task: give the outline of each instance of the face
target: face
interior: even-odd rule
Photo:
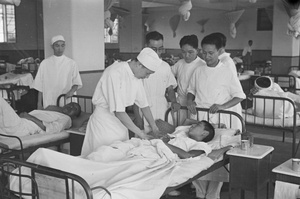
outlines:
[[[55,42],[52,46],[54,53],[55,56],[62,56],[64,52],[65,48],[65,42],[63,41],[59,41]]]
[[[134,74],[136,78],[140,79],[144,79],[149,77],[150,75],[154,73],[154,71],[152,71],[147,68],[139,62],[136,62],[137,66]]]
[[[79,104],[72,102],[68,104],[63,107],[62,112],[67,115],[71,117],[71,118],[78,115],[80,111],[80,107]]]
[[[188,132],[188,136],[192,139],[196,140],[197,141],[201,141],[208,136],[209,132],[205,130],[205,126],[203,122],[201,122],[197,124],[193,124],[190,128]]]
[[[187,44],[186,44],[182,46],[181,51],[183,57],[186,63],[190,63],[196,59],[198,53],[198,49],[196,49],[191,46]]]
[[[208,44],[204,44],[202,47],[202,52],[203,58],[208,66],[210,67],[214,67],[218,64],[219,60],[218,57],[220,54],[220,49],[218,50],[215,45]]]
[[[155,51],[158,55],[160,57],[162,56],[160,55],[164,52],[163,41],[164,40],[150,40],[148,44],[147,43],[147,47],[149,47]]]

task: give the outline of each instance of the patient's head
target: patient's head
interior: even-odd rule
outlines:
[[[81,108],[79,104],[74,102],[70,102],[72,103],[69,103],[62,107],[62,112],[67,115],[71,117],[73,119],[79,117],[81,113]]]
[[[208,122],[204,120],[203,120],[196,124],[194,124],[192,125],[188,132],[188,136],[192,139],[193,139],[197,141],[207,142],[211,141],[214,137],[215,133],[214,127]]]

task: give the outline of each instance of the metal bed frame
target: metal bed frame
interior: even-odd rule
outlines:
[[[16,156],[21,159],[24,160],[25,153],[31,153],[35,151],[37,149],[41,147],[47,148],[48,147],[57,146],[57,151],[61,151],[60,147],[61,145],[62,144],[70,142],[70,141],[69,137],[63,139],[47,142],[49,143],[37,144],[37,145],[26,148],[23,147],[23,145],[22,141],[20,137],[16,136],[1,134],[0,135],[0,150],[1,150],[0,154],[0,158],[3,157],[9,157]],[[72,99],[76,99],[78,103],[79,103],[84,111],[93,111],[93,107],[91,102],[92,96],[74,95]],[[1,137],[8,138],[16,139],[20,144],[20,145],[19,149],[10,149],[6,146],[2,144],[1,143]],[[66,95],[60,95],[57,100],[57,106],[59,106],[60,100],[60,99],[64,97]]]
[[[2,179],[0,186],[1,194],[10,195],[16,195],[21,197],[21,191],[17,193],[10,190],[8,185],[9,183],[7,180],[10,175],[16,175],[15,172],[13,173],[4,169],[8,165],[17,165],[16,168],[25,167],[31,169],[31,176],[24,176],[31,179],[32,183],[32,192],[30,196],[35,199],[35,198],[39,198],[38,189],[39,191],[38,185],[35,179],[36,173],[59,178],[64,180],[67,184],[71,180],[72,182],[75,181],[80,183],[84,189],[87,197],[87,199],[93,199],[92,192],[95,189],[101,189],[105,190],[108,195],[111,196],[111,194],[106,188],[99,186],[101,187],[90,188],[86,181],[77,175],[65,172],[51,168],[31,163],[25,162],[18,160],[13,160],[5,158],[0,161],[0,170],[5,177],[0,179]],[[165,191],[163,195],[167,194],[169,192],[185,185],[200,177],[205,175],[219,168],[228,164],[230,159],[225,155],[223,159],[219,161],[214,164],[208,169],[201,172],[192,178],[181,184],[177,186],[173,187],[168,187]],[[242,117],[238,114],[234,112],[228,111],[219,111],[219,118],[221,114],[229,114],[231,119],[237,117],[242,125],[242,132],[245,132],[245,124]],[[197,108],[197,112],[204,111],[208,113],[208,117],[207,119],[209,122],[209,116],[208,109]],[[166,121],[168,121],[168,117],[171,112],[170,108],[166,113]],[[67,193],[72,185],[69,184],[65,186],[67,191],[65,192]],[[187,107],[182,107],[181,109],[188,112]],[[22,174],[18,176],[21,181],[22,176],[23,178]],[[176,113],[179,119],[180,112]],[[67,194],[67,195],[66,198],[73,198]],[[19,173],[22,170],[18,169]],[[30,193],[26,193],[22,195],[25,195]],[[230,125],[231,126],[232,121]]]
[[[256,105],[255,101],[259,100],[263,101],[263,117],[259,117],[252,114],[250,115],[254,117],[253,121],[249,121],[250,114],[248,114],[246,110],[244,114],[244,118],[246,125],[246,126],[261,127],[266,129],[270,129],[280,131],[284,132],[283,133],[283,143],[285,140],[285,132],[291,133],[292,135],[292,157],[295,157],[297,153],[299,147],[300,141],[297,143],[296,139],[298,138],[296,136],[299,131],[299,127],[297,125],[297,113],[296,106],[293,100],[292,100],[288,98],[278,97],[260,96],[256,95],[252,95],[247,97],[253,100],[253,105],[249,105],[246,101],[246,105],[245,110],[254,106],[254,109],[256,109]],[[283,114],[282,119],[281,126],[276,125],[275,122],[276,120],[274,119],[275,115],[275,103],[279,101],[279,102],[282,102],[283,106],[283,110],[285,110],[286,104],[286,103],[290,104],[293,108],[293,115],[291,119],[292,119],[292,125],[286,126],[285,122],[288,118],[286,117],[284,111]],[[268,118],[265,116],[266,112],[265,108],[267,104],[272,105],[273,109],[272,113],[273,117],[273,120],[272,118]],[[259,118],[260,119],[264,120],[261,122],[259,122]],[[267,125],[267,120],[269,121]]]
[[[222,167],[224,167],[229,173],[230,171],[225,167],[229,162],[229,157],[225,154],[224,153],[224,158],[221,160],[215,163],[210,167],[206,170],[204,170],[198,174],[191,178],[185,182],[177,186],[173,187],[169,187],[165,190],[164,195],[185,185],[190,183],[195,180],[205,175]],[[242,133],[246,132],[246,129],[243,117],[237,113],[230,111],[222,110],[217,112],[219,119],[218,119],[220,122],[220,118],[222,114],[226,115],[230,115],[230,126],[226,128],[231,128],[232,124],[232,119],[235,118],[239,119],[241,123],[242,127],[241,132]],[[206,120],[210,123],[210,116],[209,109],[203,108],[196,108],[197,112],[197,120],[199,120],[199,112],[207,112],[207,116]],[[170,110],[172,109],[168,109],[165,115],[165,121],[167,121],[167,123],[170,118],[169,115],[174,113]],[[187,115],[188,114],[189,114],[187,107],[181,107],[181,111],[185,111]],[[180,116],[180,111],[176,112],[175,114],[177,118],[181,117]],[[178,120],[177,120],[175,124],[175,126],[179,126]],[[221,123],[219,123],[218,122],[219,128]]]

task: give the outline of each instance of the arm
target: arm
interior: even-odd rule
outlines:
[[[147,136],[135,125],[126,112],[115,112],[116,117],[122,122],[124,126],[125,126],[130,130],[137,135],[142,138],[147,138]]]
[[[44,125],[42,121],[35,117],[25,112],[24,112],[19,115],[21,116],[19,117],[24,118],[33,122],[37,125],[43,130],[46,131],[46,127]]]
[[[174,153],[178,155],[179,158],[184,159],[185,159],[198,156],[206,152],[203,151],[201,150],[194,150],[187,152],[173,145],[166,143],[165,143],[168,148]]]
[[[220,110],[224,110],[232,107],[239,103],[244,99],[241,98],[235,97],[225,103],[221,105],[215,104],[213,104],[210,108],[210,113],[215,113],[219,111]]]
[[[68,98],[72,97],[75,91],[76,92],[78,88],[78,85],[73,85],[71,89],[67,92],[65,97]]]
[[[159,131],[159,130],[155,122],[149,106],[142,108],[141,109],[143,113],[143,114],[150,125],[152,129],[152,130],[154,133],[158,133]]]
[[[191,93],[188,93],[187,96],[187,106],[188,110],[190,110],[192,114],[196,114],[196,103],[194,101],[195,97],[196,96]]]
[[[131,107],[133,107],[133,112],[135,117],[134,122],[140,129],[143,129],[144,128],[143,123],[142,117],[141,116],[139,112],[139,107],[135,104]]]
[[[167,89],[168,97],[171,103],[171,107],[173,111],[174,110],[175,112],[179,110],[181,106],[177,101],[176,98],[175,92],[172,86],[169,86]]]
[[[37,108],[38,110],[42,110],[43,108],[42,102],[43,100],[43,93],[42,92],[38,92],[38,97]]]

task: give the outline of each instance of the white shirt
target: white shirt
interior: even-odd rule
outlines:
[[[237,76],[232,73],[220,60],[216,67],[208,67],[208,66],[197,68],[191,78],[191,80],[188,88],[188,92],[194,95],[196,104],[197,107],[206,108],[210,108],[214,104],[219,104],[221,105],[229,101],[235,97],[245,99],[245,95],[239,80]],[[221,119],[228,128],[231,127],[238,129],[240,129],[240,123],[236,120],[235,126],[230,126],[229,120],[231,119],[223,117],[225,118]],[[241,115],[241,110],[240,103],[228,109],[236,112]],[[206,114],[197,119],[201,120],[203,119],[207,120]],[[213,118],[210,118],[210,122],[216,123],[219,121],[213,121]],[[209,115],[214,116],[216,120],[218,115]]]
[[[177,84],[176,80],[171,70],[171,68],[168,63],[162,61],[162,64],[158,67],[154,74],[151,74],[148,78],[143,80],[146,93],[149,105],[150,108],[154,119],[164,119],[164,116],[166,111],[168,107],[168,103],[165,96],[166,90],[168,87],[172,86],[173,89],[176,88]]]
[[[171,67],[172,71],[174,75],[177,79],[178,86],[177,90],[178,96],[178,102],[182,105],[186,105],[187,90],[189,83],[191,77],[196,68],[206,65],[206,62],[200,58],[198,56],[195,60],[190,63],[186,63],[184,59],[179,60],[175,65]]]
[[[251,46],[248,46],[244,47],[242,54],[242,56],[246,56],[248,54],[246,53],[250,53],[251,56],[252,54],[252,50]]]
[[[219,57],[219,60],[226,66],[228,66],[231,71],[236,75],[237,75],[236,65],[235,64],[233,60],[230,56],[230,53],[227,53],[226,52],[222,53]]]
[[[71,89],[73,85],[78,85],[78,89],[82,87],[82,83],[81,79],[76,62],[69,58],[64,55],[58,57],[53,55],[48,58],[42,61],[34,81],[34,85],[33,88],[43,93],[43,107],[45,108],[50,105],[56,105],[56,101],[59,95],[67,93]]]

